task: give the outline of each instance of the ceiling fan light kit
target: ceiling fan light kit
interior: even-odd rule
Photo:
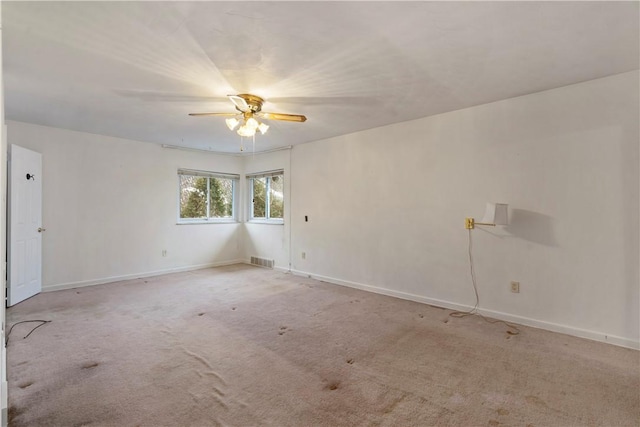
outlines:
[[[234,105],[238,113],[190,113],[191,116],[235,116],[241,114],[241,119],[234,117],[226,119],[225,122],[229,130],[233,131],[240,125],[236,132],[242,137],[254,137],[257,131],[264,135],[270,127],[266,124],[261,122],[256,118],[262,118],[270,120],[276,120],[300,122],[305,122],[307,118],[303,115],[299,115],[279,113],[262,113],[262,107],[264,103],[264,99],[258,96],[250,94],[228,95],[228,97]]]
[[[233,131],[239,124],[241,122],[235,118],[228,118],[230,119],[225,119],[225,121],[229,130]]]

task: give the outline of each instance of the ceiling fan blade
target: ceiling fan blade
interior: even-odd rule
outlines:
[[[261,115],[266,119],[286,121],[300,122],[304,122],[308,119],[303,115],[299,115],[279,113],[271,113],[265,112]]]
[[[246,100],[240,96],[236,95],[228,95],[228,97],[233,103],[236,107],[238,109],[243,112],[246,112],[250,110],[250,107]]]
[[[211,112],[207,113],[189,113],[190,116],[227,116],[231,117],[232,116],[236,116],[240,114],[241,113],[222,113]]]

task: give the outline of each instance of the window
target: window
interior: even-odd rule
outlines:
[[[250,219],[253,220],[282,223],[284,216],[284,175],[282,170],[277,171],[267,172],[262,173],[247,175],[250,183],[251,208]]]
[[[204,222],[226,222],[235,220],[235,201],[236,185],[239,179],[239,175],[180,169],[178,173],[179,181],[179,222],[183,223]]]

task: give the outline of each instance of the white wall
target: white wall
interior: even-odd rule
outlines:
[[[243,258],[240,235],[241,223],[223,224],[177,225],[177,168],[188,168],[242,174],[242,159],[226,156],[166,149],[158,145],[8,121],[8,142],[43,153],[43,225],[47,230],[43,236],[43,289],[55,289],[80,284],[100,283],[116,279],[196,267],[237,262]],[[167,257],[162,256],[162,249],[167,250]]]
[[[0,187],[2,195],[0,202],[0,265],[3,265],[0,269],[0,289],[3,295],[6,295],[6,265],[4,261],[6,257],[6,181],[7,171],[6,167],[7,145],[5,130],[4,97],[4,92],[2,58],[2,32],[0,27]],[[7,387],[6,364],[5,327],[5,303],[0,303],[0,320],[1,324],[0,331],[0,425],[5,426],[8,422],[8,404]],[[1,15],[1,2],[0,5],[0,22],[2,22]]]
[[[284,224],[270,224],[246,222],[243,235],[243,249],[247,263],[251,256],[256,256],[274,260],[276,268],[289,270],[289,244],[291,216],[290,202],[291,198],[290,155],[290,150],[283,150],[264,154],[244,157],[244,170],[246,174],[282,169],[284,170],[284,199],[285,203]],[[248,193],[243,200],[245,208],[245,219],[249,219],[251,206]],[[246,190],[249,187],[245,185]]]
[[[486,201],[510,203],[511,224],[507,227],[479,228],[472,232],[481,307],[496,317],[638,348],[639,256],[639,198],[638,71],[412,121],[297,146],[292,149],[292,270],[340,283],[453,307],[474,305],[467,255],[467,231],[462,227],[466,216],[481,218]],[[509,290],[510,280],[520,281],[521,293],[515,294]],[[303,215],[309,215],[309,223],[303,222]]]

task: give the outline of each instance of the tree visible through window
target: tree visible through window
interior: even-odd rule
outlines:
[[[284,187],[284,182],[283,175],[270,177],[269,186],[269,198],[268,196],[270,218],[277,218],[282,219],[284,211],[284,199],[283,195]]]
[[[267,218],[266,209],[266,198],[267,178],[253,178],[253,218]]]
[[[269,173],[252,175],[249,176],[252,192],[252,206],[251,219],[274,220],[282,221],[284,212],[284,176],[282,171]]]
[[[235,179],[231,177],[196,171],[179,171],[180,193],[180,220],[200,220],[205,221],[219,219],[231,219],[235,217],[234,212]]]

